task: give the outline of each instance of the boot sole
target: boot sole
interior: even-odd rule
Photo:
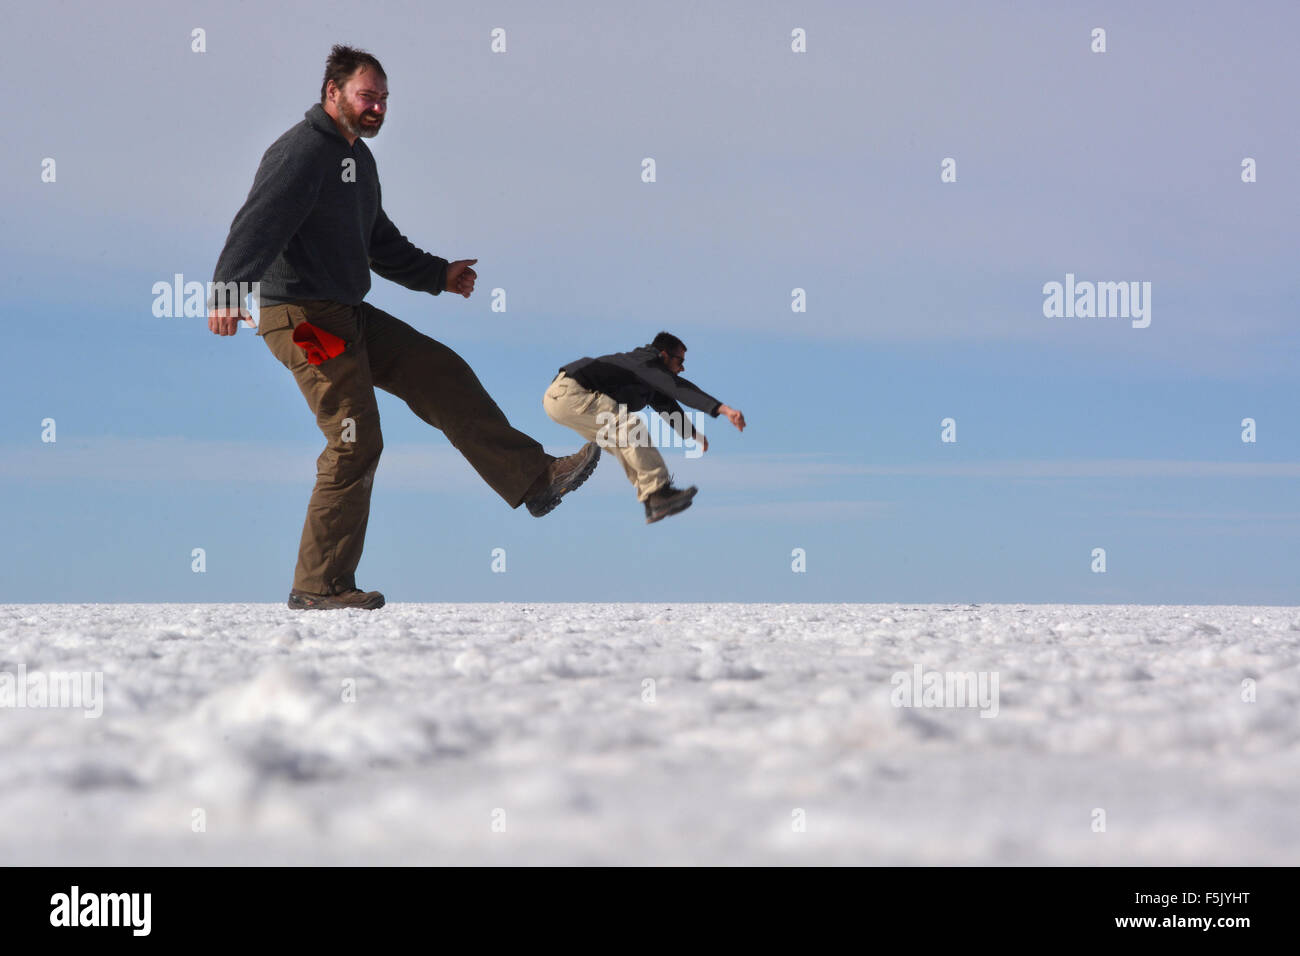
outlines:
[[[664,519],[664,518],[678,514],[687,509],[692,505],[694,496],[692,496],[678,505],[655,514],[646,518],[646,524],[652,524]]]
[[[535,517],[541,517],[549,513],[560,504],[563,496],[571,492],[583,484],[595,470],[600,458],[600,445],[593,445],[594,452],[591,456],[589,461],[579,468],[557,494],[550,498],[540,502],[528,502],[526,506],[530,514]]]
[[[330,610],[355,609],[372,610],[382,608],[385,604],[385,599],[380,595],[361,604],[315,603],[310,603],[291,597],[286,604],[291,610]]]

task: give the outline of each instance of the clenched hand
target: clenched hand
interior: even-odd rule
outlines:
[[[451,261],[446,269],[445,284],[445,291],[457,293],[469,298],[474,289],[477,274],[471,267],[478,259]]]
[[[242,308],[227,308],[225,309],[211,309],[208,314],[210,331],[217,335],[228,336],[236,335],[240,320],[248,321],[249,327],[255,327],[250,313]]]

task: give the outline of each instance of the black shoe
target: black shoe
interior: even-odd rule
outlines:
[[[301,610],[326,609],[343,609],[350,608],[371,610],[383,607],[385,603],[384,597],[379,591],[363,592],[356,587],[337,594],[325,595],[292,589],[287,604],[290,609]]]
[[[670,483],[650,494],[644,503],[647,524],[654,523],[664,518],[681,512],[690,507],[698,489],[695,485],[685,489],[676,488]]]
[[[580,486],[594,470],[599,460],[600,446],[592,440],[575,454],[553,460],[543,474],[536,480],[523,501],[530,514],[538,518],[547,514],[557,506],[563,496]]]

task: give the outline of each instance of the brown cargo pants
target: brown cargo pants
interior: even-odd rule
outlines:
[[[441,430],[486,482],[513,508],[520,505],[527,490],[553,460],[538,442],[513,428],[466,362],[452,350],[366,302],[353,307],[329,301],[303,301],[260,308],[258,332],[277,359],[292,372],[328,443],[317,461],[317,479],[308,505],[294,578],[293,588],[319,594],[337,593],[356,587],[355,572],[361,557],[369,514],[372,483],[383,445],[375,386],[402,399],[420,419]],[[346,341],[346,350],[313,366],[304,348],[293,341],[293,329],[306,322]]]

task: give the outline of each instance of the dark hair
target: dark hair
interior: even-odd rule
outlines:
[[[332,79],[340,91],[349,78],[363,67],[370,67],[386,79],[386,74],[378,60],[372,55],[362,50],[337,43],[332,49],[327,59],[324,77],[321,89],[321,104],[326,102],[328,84]]]
[[[671,353],[677,349],[686,350],[684,343],[676,336],[666,331],[662,331],[655,336],[651,346],[660,351],[665,351]]]

